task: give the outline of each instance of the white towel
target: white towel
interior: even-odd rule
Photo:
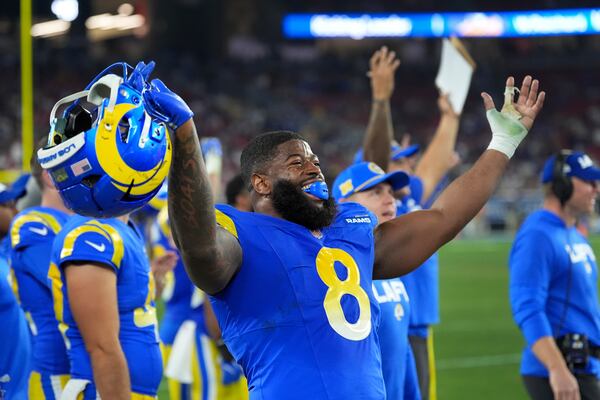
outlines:
[[[84,379],[70,379],[65,386],[63,390],[61,395],[60,400],[77,400],[79,394],[83,392],[87,385],[91,383],[91,381]],[[97,393],[95,398],[100,399],[99,395]]]
[[[192,358],[195,354],[193,350],[195,342],[196,321],[188,320],[183,322],[176,334],[165,372],[165,376],[176,380],[185,384],[191,384],[193,380],[192,367]]]

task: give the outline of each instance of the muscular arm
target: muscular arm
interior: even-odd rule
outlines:
[[[119,332],[120,328],[116,288],[116,275],[112,270],[99,264],[80,264],[76,265],[68,265],[65,270],[70,307],[85,344],[86,349],[90,356],[95,384],[99,393],[102,398],[120,400],[129,400],[131,395],[130,380],[128,366],[119,339]]]
[[[432,139],[416,167],[415,174],[422,179],[424,187],[423,192],[422,203],[426,203],[440,181],[454,164],[454,151],[459,125],[459,117],[452,109],[447,96],[441,94],[438,103],[441,114],[440,122]]]
[[[173,157],[169,175],[169,192],[168,196],[169,218],[174,239],[180,253],[187,272],[194,284],[209,294],[215,294],[226,286],[237,271],[241,263],[241,247],[233,236],[216,225],[213,194],[202,157],[194,122],[190,119],[177,129],[173,137]]]
[[[430,210],[413,212],[379,225],[375,232],[375,254],[374,279],[384,279],[404,275],[419,266],[438,249],[453,238],[478,212],[494,191],[508,163],[508,156],[494,150],[487,150],[469,171],[453,182],[440,196]]]
[[[492,132],[492,139],[489,147],[468,172],[453,182],[440,196],[430,210],[411,213],[380,225],[375,232],[375,248],[374,279],[381,279],[404,275],[420,265],[440,247],[454,237],[478,212],[494,191],[515,150],[532,126],[534,121],[542,107],[545,97],[545,92],[538,93],[539,82],[527,75],[522,84],[518,101],[513,103],[514,78],[510,77],[506,80],[505,103],[502,112],[498,112],[490,95],[484,92],[482,96]],[[513,115],[513,111],[519,115],[519,119]]]

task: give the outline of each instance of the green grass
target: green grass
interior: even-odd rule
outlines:
[[[440,281],[441,323],[434,328],[435,348],[437,368],[437,383],[438,400],[455,400],[483,399],[487,400],[526,399],[519,373],[520,353],[525,343],[511,316],[508,295],[508,272],[507,261],[511,242],[480,240],[458,240],[442,249],[440,256]],[[592,243],[594,249],[600,249],[600,238],[593,238]]]
[[[441,323],[434,328],[438,400],[515,400],[527,398],[520,380],[519,370],[520,354],[524,341],[511,316],[508,298],[508,273],[507,260],[511,242],[504,240],[458,240],[442,248],[440,256],[440,281]],[[159,400],[169,400],[164,380],[159,392]],[[600,250],[600,237],[596,237],[591,241],[595,250]]]

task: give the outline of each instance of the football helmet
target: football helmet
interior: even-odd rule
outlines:
[[[114,217],[130,213],[150,201],[159,191],[168,172],[171,161],[172,147],[167,129],[164,123],[152,118],[146,111],[143,105],[141,92],[146,78],[154,65],[140,75],[138,66],[135,70],[126,63],[118,63],[110,66],[97,76],[84,90],[59,100],[50,113],[50,131],[47,145],[36,153],[41,166],[48,171],[68,208],[81,215],[103,218]],[[109,72],[116,67],[122,68],[121,76]],[[58,117],[59,107],[70,104]]]

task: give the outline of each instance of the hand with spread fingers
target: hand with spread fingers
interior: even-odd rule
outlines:
[[[389,51],[387,47],[383,46],[381,49],[376,51],[370,59],[370,69],[367,75],[370,78],[373,98],[374,101],[385,101],[390,99],[394,89],[394,75],[396,70],[400,64],[400,60],[396,57],[396,53],[393,51]]]
[[[493,134],[492,140],[488,148],[502,152],[508,157],[511,158],[516,149],[533,125],[535,119],[541,110],[545,99],[545,92],[539,92],[539,81],[533,79],[529,75],[524,78],[520,91],[514,87],[514,77],[509,77],[506,82],[504,104],[501,111],[496,110],[494,102],[489,94],[485,92],[481,93],[486,111],[488,120]],[[516,103],[514,100],[514,92],[520,92]]]

